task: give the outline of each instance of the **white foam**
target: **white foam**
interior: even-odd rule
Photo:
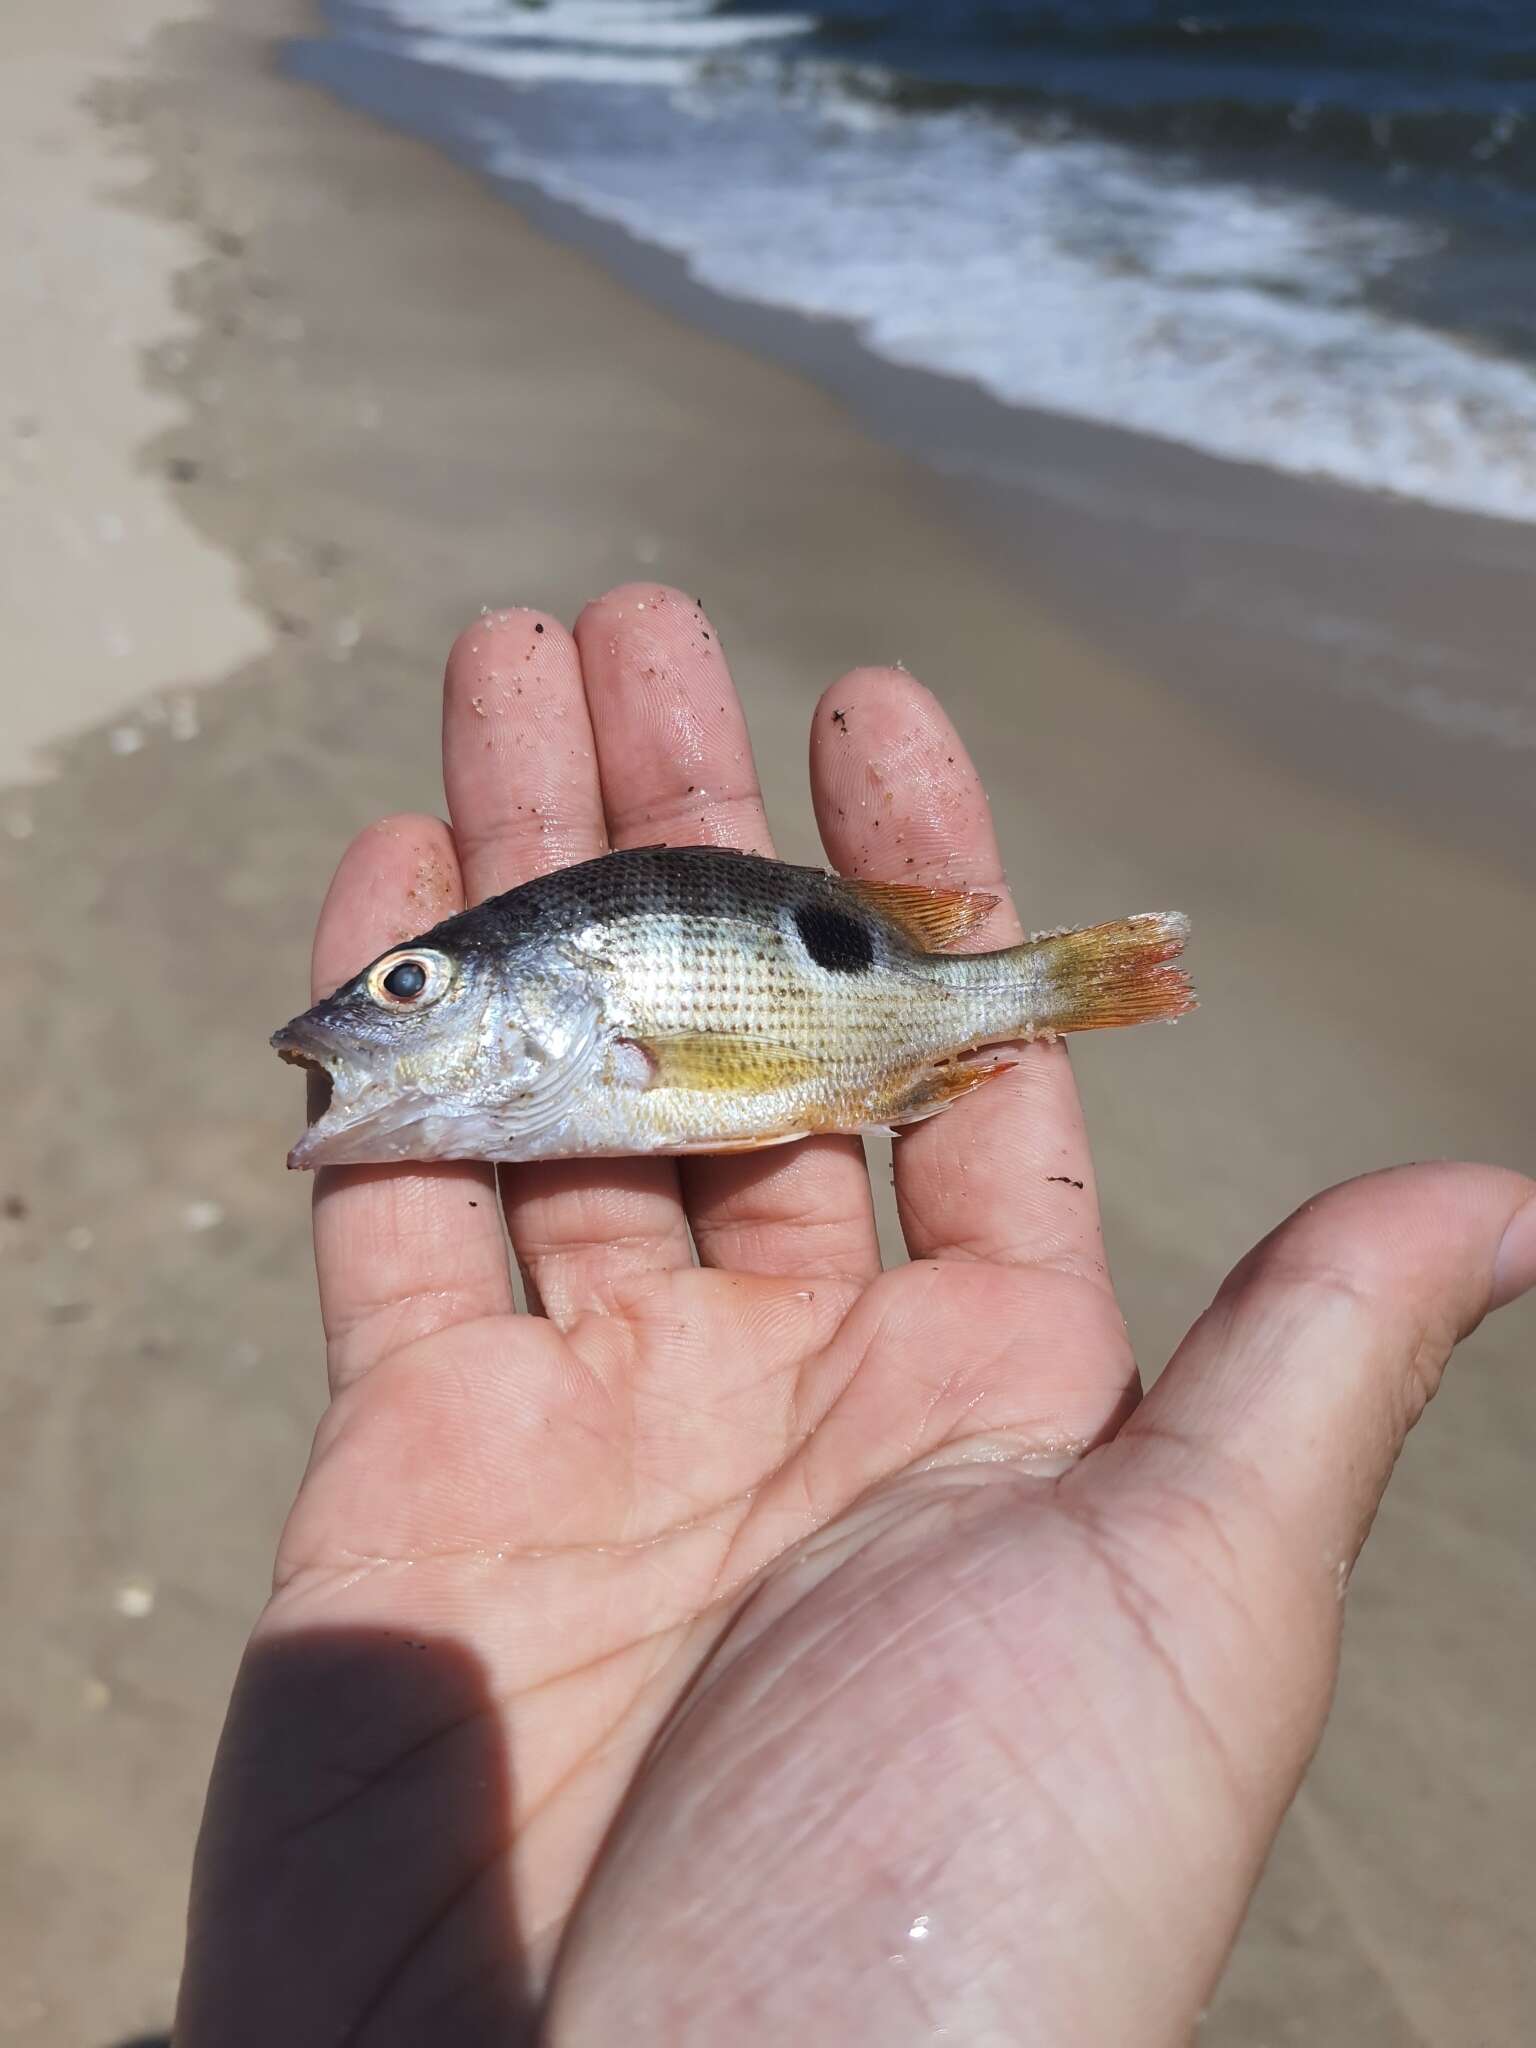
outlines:
[[[683,56],[652,54],[639,55],[569,48],[476,49],[448,37],[416,36],[395,47],[416,62],[527,86],[561,82],[618,86],[628,89],[644,86],[682,87],[692,78],[692,63]]]
[[[680,149],[639,165],[584,158],[556,165],[504,144],[495,163],[682,255],[702,281],[729,293],[854,322],[868,346],[898,362],[970,378],[1004,401],[1134,428],[1223,456],[1519,520],[1536,520],[1536,376],[1451,337],[1386,317],[1363,301],[1370,275],[1412,247],[1415,230],[1303,196],[1171,176],[1129,151],[1093,141],[1028,143],[961,115],[908,120],[880,130],[873,149],[855,132],[821,152],[815,175],[795,175],[791,151],[702,178]]]
[[[378,13],[393,27],[434,37],[448,36],[467,42],[522,42],[650,52],[709,52],[736,48],[806,34],[816,26],[814,18],[802,14],[719,16],[708,12],[709,0],[555,0],[548,6],[526,10],[510,9],[503,0],[394,0]]]

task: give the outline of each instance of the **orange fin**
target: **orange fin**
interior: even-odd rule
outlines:
[[[683,1144],[671,1147],[665,1156],[684,1157],[698,1155],[742,1154],[799,1142],[811,1134],[801,1129],[777,1134],[740,1139],[717,1141],[705,1141],[695,1144]]]
[[[1169,963],[1180,953],[1189,933],[1188,919],[1178,913],[1149,913],[1076,931],[1045,935],[1031,941],[1026,948],[1046,969],[1046,1002],[1035,1027],[1040,1033],[1110,1028],[1181,1016],[1197,1005],[1189,976]]]
[[[879,917],[896,928],[919,951],[941,951],[958,943],[978,927],[1000,899],[991,894],[910,884],[847,879],[843,885],[862,899]]]
[[[892,1128],[912,1124],[937,1114],[953,1102],[1012,1069],[1018,1063],[1010,1058],[984,1062],[956,1062],[924,1070],[903,1106],[889,1115],[885,1121]]]
[[[816,1059],[786,1044],[723,1033],[703,1032],[633,1040],[650,1062],[649,1087],[729,1093],[756,1094],[811,1079],[823,1070]]]

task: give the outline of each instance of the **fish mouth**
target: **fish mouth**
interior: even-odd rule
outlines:
[[[336,1054],[307,1036],[294,1023],[273,1034],[270,1043],[284,1061],[300,1069],[306,1076],[306,1130],[288,1154],[287,1163],[290,1169],[301,1170],[319,1165],[326,1147],[352,1123],[350,1074]]]
[[[284,1047],[278,1047],[280,1057],[301,1069],[306,1074],[306,1121],[308,1126],[312,1126],[324,1119],[332,1104],[335,1088],[335,1075],[315,1055]]]
[[[289,1169],[311,1170],[334,1165],[362,1165],[438,1156],[423,1147],[422,1123],[431,1101],[402,1078],[396,1068],[377,1073],[353,1058],[350,1048],[337,1046],[328,1035],[300,1017],[274,1034],[270,1042],[283,1060],[306,1073],[307,1127],[286,1157]]]

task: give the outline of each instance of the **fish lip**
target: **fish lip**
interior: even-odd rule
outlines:
[[[299,1054],[317,1064],[326,1065],[334,1055],[316,1031],[306,1028],[306,1019],[301,1016],[290,1021],[271,1034],[269,1045],[286,1059]]]
[[[295,1171],[308,1170],[323,1163],[314,1156],[330,1133],[317,1136],[320,1131],[320,1120],[309,1126],[299,1139],[290,1149],[286,1158],[287,1169]]]

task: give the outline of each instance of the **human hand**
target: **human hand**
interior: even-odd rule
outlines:
[[[177,2047],[742,2041],[1176,2044],[1188,2038],[1328,1708],[1346,1579],[1398,1450],[1460,1335],[1536,1279],[1536,1187],[1513,1173],[1464,1165],[1401,1169],[1320,1196],[1242,1262],[1145,1400],[1105,1268],[1087,1146],[1065,1051],[1035,1044],[989,1089],[897,1139],[895,1184],[912,1263],[882,1274],[861,1147],[827,1139],[746,1157],[511,1168],[467,1166],[349,1168],[320,1176],[314,1221],[332,1394],[231,1706],[199,1850]],[[316,993],[455,908],[611,846],[700,839],[771,851],[746,735],[716,637],[687,598],[643,585],[589,606],[574,634],[530,611],[483,619],[455,645],[445,686],[444,771],[453,825],[397,818],[362,834],[343,858],[315,940]],[[846,872],[1002,890],[977,775],[935,701],[905,673],[864,669],[838,683],[813,723],[812,792],[829,860]],[[1006,895],[973,945],[998,946],[1019,935]],[[537,1312],[514,1313],[502,1218]]]

